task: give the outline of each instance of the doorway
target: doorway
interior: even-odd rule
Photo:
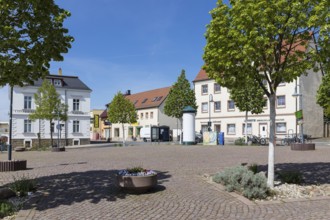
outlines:
[[[267,138],[268,136],[268,127],[267,123],[260,123],[259,126],[259,135],[262,137]]]

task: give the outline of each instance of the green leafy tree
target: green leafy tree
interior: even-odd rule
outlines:
[[[322,82],[317,92],[317,103],[324,108],[324,113],[326,117],[330,118],[330,74],[328,73],[323,77]]]
[[[133,103],[125,97],[122,93],[118,92],[114,97],[108,107],[108,118],[111,123],[118,123],[122,124],[123,136],[123,145],[125,145],[125,139],[124,124],[129,123],[129,124],[138,122],[137,121],[137,115],[135,107]]]
[[[61,102],[59,95],[56,91],[56,88],[51,84],[49,80],[45,79],[41,86],[38,90],[34,95],[35,102],[36,108],[35,112],[34,112],[29,115],[29,119],[33,120],[40,119],[48,120],[50,124],[51,143],[53,147],[53,134],[52,123],[56,121],[54,120],[67,121],[68,118],[67,113],[69,107]],[[39,141],[39,147],[40,145],[40,134],[38,135]]]
[[[267,101],[264,97],[264,92],[258,84],[252,79],[247,76],[246,76],[245,80],[241,80],[241,86],[235,89],[231,90],[230,91],[230,97],[235,103],[235,104],[240,111],[245,111],[246,115],[245,120],[245,133],[246,131],[245,141],[247,144],[247,132],[248,116],[248,112],[251,112],[253,114],[258,114],[262,113]]]
[[[58,7],[53,0],[1,0],[0,5],[0,86],[8,85],[13,86],[18,85],[23,86],[24,83],[32,83],[33,81],[46,76],[49,72],[50,61],[59,61],[63,60],[61,53],[66,53],[71,46],[73,38],[68,35],[68,30],[63,27],[63,22],[71,13]]]
[[[166,100],[164,108],[164,113],[169,116],[172,117],[179,119],[180,121],[181,129],[182,127],[182,122],[183,110],[186,106],[190,106],[195,109],[197,109],[195,94],[194,90],[191,87],[189,82],[186,78],[185,74],[185,70],[182,70],[180,75],[170,90],[169,94]],[[182,140],[182,135],[180,135],[180,143]]]
[[[270,126],[268,166],[268,178],[267,183],[269,187],[274,187],[275,129],[276,108],[275,107],[277,86],[282,82],[291,82],[308,70],[318,71],[319,65],[314,64],[329,61],[330,34],[329,30],[330,4],[328,0],[308,0],[304,1],[296,0],[229,0],[229,6],[218,0],[217,6],[211,12],[212,20],[207,27],[206,38],[207,42],[203,57],[205,64],[204,68],[210,77],[215,79],[219,84],[233,90],[239,88],[241,79],[247,75],[256,81],[269,99],[270,108]]]

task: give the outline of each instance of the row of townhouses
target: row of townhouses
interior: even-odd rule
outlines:
[[[264,108],[264,112],[257,115],[248,114],[247,133],[245,130],[245,113],[238,110],[234,102],[230,99],[230,95],[227,89],[223,88],[212,79],[209,78],[203,69],[197,75],[193,81],[194,88],[198,107],[196,115],[195,128],[196,132],[203,132],[208,130],[210,122],[212,131],[224,132],[225,138],[233,140],[246,134],[258,135],[268,137],[269,125],[269,102]],[[299,133],[301,125],[297,122],[295,113],[303,107],[303,119],[304,133],[314,137],[320,137],[324,136],[323,116],[323,110],[320,106],[316,104],[316,93],[322,79],[322,74],[312,72],[307,75],[302,76],[293,82],[289,83],[283,83],[278,87],[276,105],[276,135],[279,139],[291,134]],[[135,137],[139,138],[139,132],[142,127],[146,127],[164,125],[169,126],[171,130],[180,128],[180,125],[176,119],[169,117],[164,114],[164,104],[170,89],[169,87],[134,94],[126,93],[126,97],[134,104],[137,110],[138,118],[138,122],[134,124],[126,124],[123,131],[121,125],[115,124],[110,124],[107,120],[107,115],[106,110],[100,115],[98,124],[107,124],[107,128],[102,128],[99,134],[95,134],[95,130],[91,129],[91,137],[110,138],[113,140],[122,140],[124,131],[128,139]]]
[[[128,90],[125,95],[136,107],[138,118],[137,123],[125,125],[123,132],[121,124],[112,124],[107,118],[107,109],[90,111],[90,95],[92,90],[76,76],[63,76],[60,70],[58,75],[50,75],[46,77],[55,87],[61,98],[61,102],[67,104],[69,108],[67,122],[55,121],[53,125],[54,129],[53,137],[59,141],[61,146],[89,144],[91,140],[110,140],[117,141],[122,140],[124,132],[126,139],[139,138],[141,128],[155,126],[169,126],[170,130],[180,129],[180,123],[176,118],[168,117],[164,112],[164,106],[171,87],[161,88],[133,94]],[[230,95],[227,89],[220,86],[214,80],[209,78],[204,70],[200,70],[193,82],[198,107],[196,115],[195,127],[196,133],[209,130],[209,123],[212,131],[224,132],[226,139],[235,139],[247,133],[262,136],[268,136],[269,126],[269,103],[264,108],[264,112],[257,115],[248,114],[248,121],[247,132],[245,130],[245,112],[240,112],[236,107],[234,102],[230,99]],[[276,112],[276,136],[280,138],[288,134],[299,133],[299,126],[294,113],[302,107],[303,109],[303,119],[304,133],[316,137],[324,137],[323,114],[323,109],[316,104],[316,92],[322,80],[322,74],[311,72],[290,83],[284,83],[279,86],[277,91]],[[50,123],[46,120],[31,121],[28,117],[35,109],[34,95],[42,84],[42,80],[38,80],[33,85],[13,88],[13,118],[12,140],[13,146],[21,146],[30,147],[38,145],[38,134],[44,145],[50,144]],[[292,96],[296,92],[301,96]],[[174,136],[179,132],[172,132]]]

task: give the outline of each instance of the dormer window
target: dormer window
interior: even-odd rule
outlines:
[[[58,86],[58,87],[62,86],[62,81],[59,79],[54,79],[53,82],[54,86]]]
[[[143,100],[142,103],[142,104],[146,102],[147,100],[147,98]]]

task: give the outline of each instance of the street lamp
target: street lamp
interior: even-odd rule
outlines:
[[[209,96],[209,116],[208,127],[208,131],[211,131],[211,123],[212,125],[211,120],[211,102],[213,102],[213,96],[211,93]]]
[[[300,85],[296,85],[294,94],[291,95],[296,98],[299,97],[299,111],[301,112],[301,116],[300,120],[303,120],[303,113],[302,98],[301,89]],[[303,126],[303,121],[301,121],[300,126],[300,132],[301,138],[301,142],[304,143]],[[299,88],[299,94],[298,91],[298,86]],[[297,115],[296,116],[297,118]]]

